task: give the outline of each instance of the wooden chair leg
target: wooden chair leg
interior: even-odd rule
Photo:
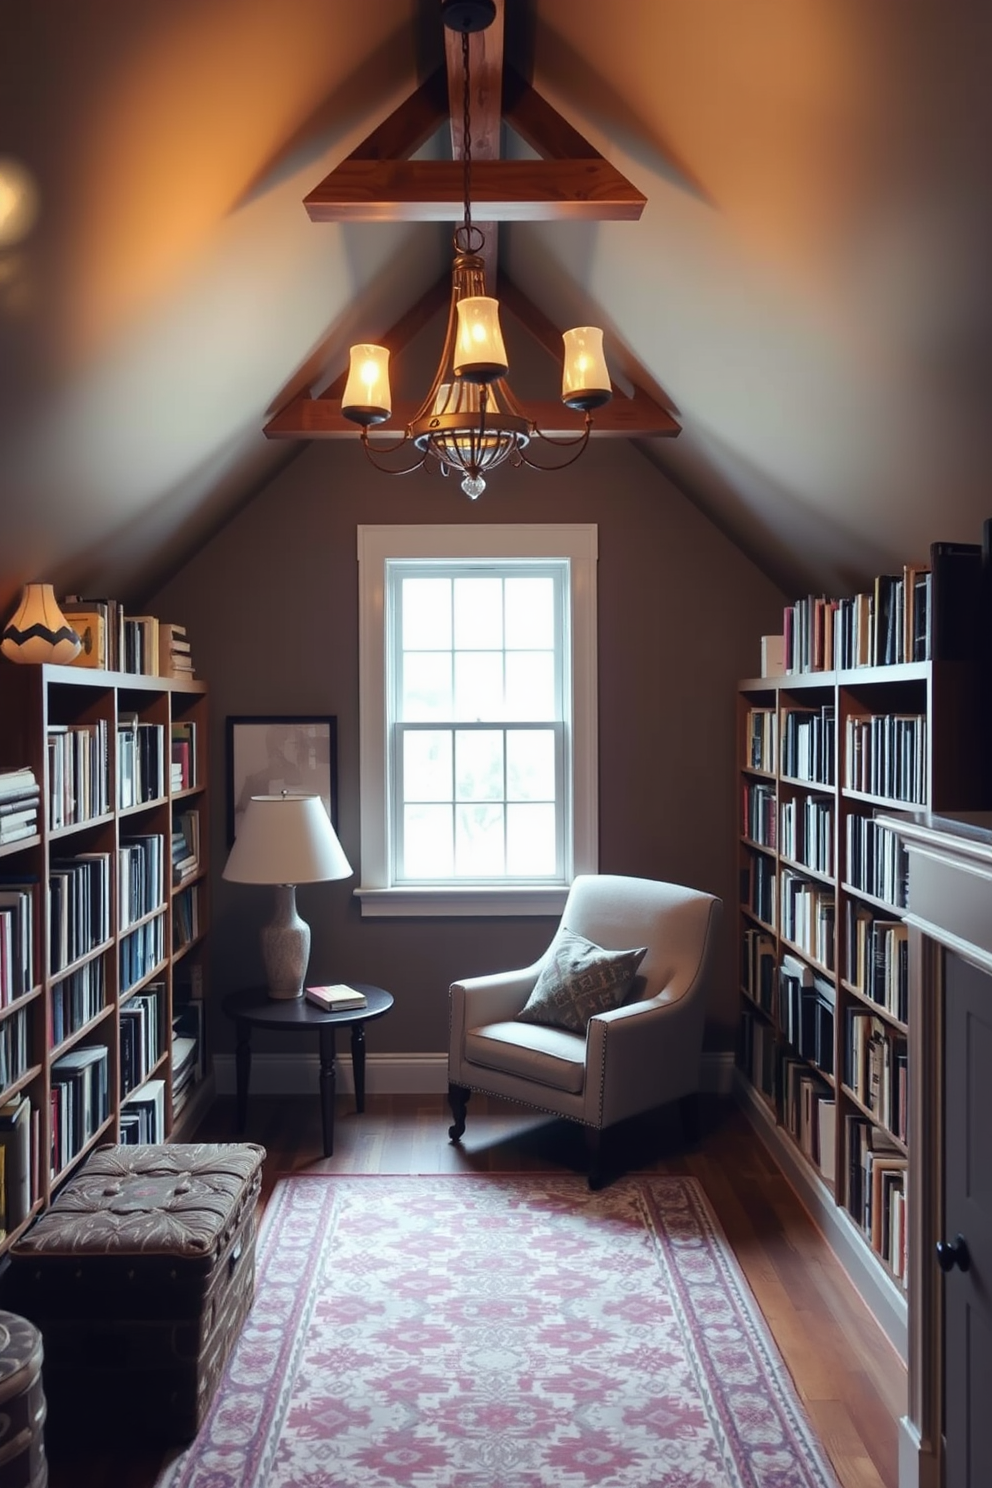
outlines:
[[[602,1130],[586,1126],[584,1130],[588,1162],[588,1187],[593,1191],[601,1189],[605,1183],[604,1158],[604,1134]]]
[[[471,1092],[468,1088],[449,1082],[448,1091],[448,1100],[454,1120],[449,1129],[448,1135],[452,1143],[458,1143],[465,1129],[466,1119],[466,1111]]]

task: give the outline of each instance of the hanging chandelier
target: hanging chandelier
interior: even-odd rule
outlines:
[[[508,363],[500,327],[498,300],[486,295],[483,232],[471,222],[471,147],[469,34],[489,27],[495,16],[494,0],[442,0],[443,24],[461,35],[463,86],[463,220],[454,232],[451,297],[443,350],[431,387],[399,440],[388,446],[373,447],[368,429],[387,420],[391,413],[387,347],[369,344],[353,345],[341,413],[360,427],[363,446],[375,468],[390,474],[408,474],[432,462],[443,474],[458,473],[463,491],[474,500],[485,490],[487,474],[504,464],[550,470],[566,468],[584,452],[592,429],[591,412],[613,396],[599,327],[578,327],[563,333],[564,351],[561,399],[566,406],[585,414],[583,431],[570,439],[543,434],[516,399],[507,381]],[[532,443],[566,453],[546,459],[532,458]],[[401,466],[387,462],[399,450],[411,457]]]

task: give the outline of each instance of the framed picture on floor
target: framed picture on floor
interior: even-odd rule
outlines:
[[[336,718],[332,716],[229,716],[226,722],[227,787],[227,829],[229,846],[234,842],[239,822],[250,798],[256,795],[279,795],[282,791],[319,795],[333,824],[337,829],[337,755]]]

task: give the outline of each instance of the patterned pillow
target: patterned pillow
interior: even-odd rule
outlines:
[[[647,947],[618,951],[610,951],[563,927],[553,942],[547,961],[526,1004],[516,1017],[521,1021],[559,1027],[582,1034],[592,1015],[620,1006],[629,991],[638,968],[647,951]]]

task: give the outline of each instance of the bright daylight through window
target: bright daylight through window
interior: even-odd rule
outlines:
[[[362,612],[362,911],[367,913],[554,913],[575,873],[595,866],[595,527],[477,526],[359,529]]]

